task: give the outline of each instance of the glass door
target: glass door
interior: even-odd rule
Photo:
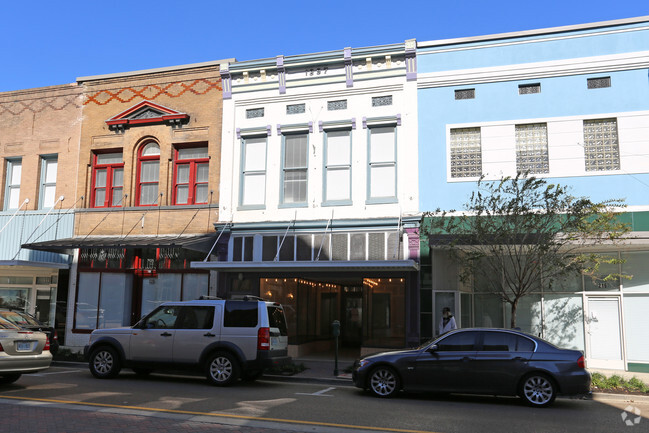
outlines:
[[[433,302],[433,312],[434,334],[436,336],[440,335],[441,327],[443,324],[443,317],[442,312],[444,308],[449,308],[451,313],[455,320],[458,328],[460,324],[460,312],[458,299],[459,293],[454,291],[434,291]]]

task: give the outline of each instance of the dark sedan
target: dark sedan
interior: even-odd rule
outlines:
[[[475,328],[452,331],[415,349],[386,352],[368,356],[356,361],[353,371],[354,384],[359,388],[368,389],[377,397],[391,397],[401,390],[497,395],[518,395],[531,406],[542,407],[550,405],[558,395],[582,395],[590,392],[590,375],[586,370],[582,351],[558,348],[540,338],[515,330]]]
[[[20,310],[0,309],[0,316],[6,320],[21,328],[33,331],[40,331],[46,334],[50,343],[50,353],[55,356],[58,351],[59,345],[57,332],[54,328],[42,323],[31,315]]]

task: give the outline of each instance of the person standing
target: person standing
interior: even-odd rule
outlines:
[[[444,307],[442,310],[442,318],[439,324],[439,335],[441,335],[452,330],[457,329],[456,321],[453,316],[449,307]]]

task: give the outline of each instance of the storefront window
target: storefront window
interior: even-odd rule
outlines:
[[[75,311],[75,329],[88,330],[126,326],[130,324],[132,274],[116,273],[100,273],[80,272],[79,277],[77,300]]]
[[[541,300],[541,294],[529,294],[520,298],[517,306],[516,321],[516,327],[525,332],[538,336],[542,336],[542,323]],[[509,327],[511,323],[511,304],[505,302],[505,323],[506,327]]]
[[[584,289],[587,291],[619,291],[620,287],[620,281],[618,277],[607,280],[603,279],[609,275],[618,274],[620,271],[619,264],[615,263],[602,263],[597,271],[591,275],[584,275]],[[618,253],[610,253],[604,256],[614,260],[618,258]]]
[[[581,295],[561,294],[546,294],[544,297],[544,338],[559,347],[584,350],[583,304]]]
[[[632,279],[623,279],[622,282],[623,288],[625,292],[649,292],[649,268],[646,263],[649,263],[649,252],[644,251],[642,252],[627,252],[622,254],[623,263],[622,264],[622,270],[623,274],[632,276]]]
[[[0,307],[5,308],[10,308],[24,310],[26,306],[28,301],[29,289],[16,288],[4,287],[0,287]],[[31,284],[31,277],[30,282]]]
[[[405,342],[405,282],[403,278],[365,278],[363,282],[363,295],[365,310],[365,317],[363,329],[363,346],[376,347],[402,347]]]
[[[501,298],[497,295],[491,294],[474,294],[475,327],[491,327],[502,328],[504,324],[503,317],[503,306]]]

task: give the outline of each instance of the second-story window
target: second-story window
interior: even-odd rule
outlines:
[[[307,200],[307,174],[308,134],[288,134],[283,136],[284,145],[283,154],[283,169],[282,202],[286,204],[305,204]]]
[[[368,157],[369,167],[368,180],[369,178],[368,193],[368,199],[371,201],[391,199],[396,199],[396,129],[393,125],[392,126],[376,127],[370,128],[369,145],[369,153]]]
[[[17,209],[20,205],[19,201],[20,195],[20,187],[22,168],[22,159],[8,159],[6,166],[6,176],[5,197],[4,210]]]
[[[157,143],[152,141],[145,144],[139,148],[138,153],[137,188],[137,199],[136,206],[158,205],[159,201],[158,197],[159,183],[160,148]]]
[[[173,202],[175,205],[198,204],[206,204],[208,201],[208,185],[209,163],[208,146],[200,147],[184,147],[175,149],[174,168],[174,191]]]
[[[41,156],[40,190],[39,193],[39,209],[46,209],[52,207],[56,201],[56,184],[58,160],[56,155],[49,155],[47,156]]]
[[[124,165],[122,152],[100,153],[93,154],[93,168],[92,191],[91,203],[93,207],[119,207],[123,206]]]
[[[240,204],[245,207],[263,207],[265,203],[266,173],[266,153],[267,139],[264,135],[257,137],[248,137],[242,138],[241,173]]]

